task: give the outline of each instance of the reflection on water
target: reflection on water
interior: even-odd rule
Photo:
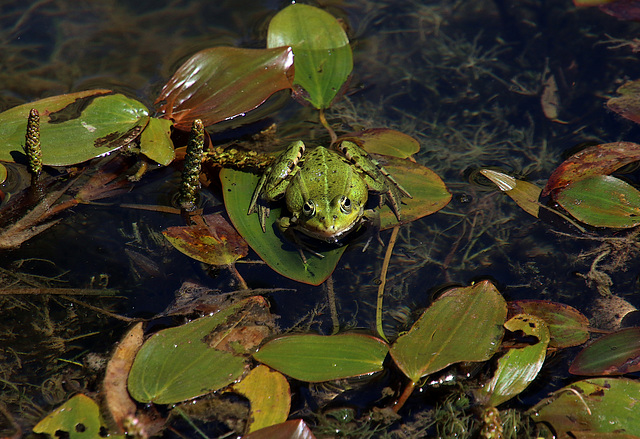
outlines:
[[[442,212],[401,228],[387,279],[385,331],[395,335],[415,311],[429,305],[432,290],[446,283],[466,284],[483,276],[494,279],[507,299],[546,299],[571,304],[586,313],[604,288],[638,306],[634,247],[602,247],[600,242],[551,232],[549,222],[537,221],[493,189],[468,183],[465,176],[478,167],[495,166],[540,185],[560,162],[562,151],[584,141],[635,140],[639,129],[605,111],[602,97],[613,93],[624,77],[638,78],[639,65],[629,48],[611,41],[637,35],[638,25],[620,22],[595,10],[575,10],[568,2],[511,4],[501,1],[390,2],[357,0],[345,3],[335,1],[330,12],[345,19],[354,44],[355,66],[349,92],[327,112],[330,122],[339,134],[374,127],[392,127],[418,138],[423,146],[416,159],[437,172],[454,194],[453,202]],[[173,250],[159,233],[166,227],[183,224],[178,215],[118,207],[119,203],[170,205],[179,178],[175,168],[153,171],[126,194],[94,205],[77,206],[54,227],[13,251],[0,253],[0,280],[2,288],[113,288],[115,297],[68,298],[51,295],[0,296],[2,403],[25,430],[72,393],[97,391],[101,369],[92,369],[86,361],[106,358],[127,324],[96,309],[133,317],[151,317],[169,305],[183,282],[191,281],[226,292],[237,288],[227,271],[215,272]],[[147,0],[89,2],[40,0],[28,2],[4,2],[0,8],[0,109],[52,95],[92,88],[110,88],[135,97],[150,107],[163,84],[186,58],[200,49],[220,45],[263,48],[267,19],[288,2],[238,0],[213,2],[173,1],[167,8]],[[363,254],[357,249],[349,250],[333,276],[341,326],[373,327],[375,297],[384,248],[376,243]],[[330,332],[331,326],[324,288],[300,285],[274,275],[265,265],[241,263],[237,268],[252,288],[295,288],[297,293],[276,293],[270,298],[282,326]],[[275,118],[282,136],[308,136],[309,141],[325,141],[311,111],[293,102]],[[559,387],[566,377],[565,358],[561,356],[544,371],[546,380],[522,397],[528,403]],[[540,101],[550,77],[558,84],[559,112],[553,121]],[[213,191],[202,202],[208,211],[221,211],[220,196]],[[8,418],[0,421],[3,433],[15,431]],[[576,232],[557,222],[554,230]]]

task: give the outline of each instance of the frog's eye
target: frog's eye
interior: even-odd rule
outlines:
[[[314,215],[315,215],[316,207],[314,202],[312,201],[306,201],[303,206],[303,212],[305,216],[310,217]]]
[[[345,214],[349,214],[351,212],[352,208],[351,200],[347,197],[344,196],[340,198],[340,203],[339,201],[341,211]]]

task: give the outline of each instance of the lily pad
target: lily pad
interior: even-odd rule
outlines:
[[[273,208],[266,222],[266,233],[262,231],[257,215],[247,215],[248,210],[253,192],[258,183],[259,177],[253,174],[225,168],[220,173],[226,210],[235,228],[257,254],[275,271],[284,276],[297,281],[313,285],[319,285],[332,274],[347,246],[339,247],[319,252],[325,257],[321,258],[314,255],[308,255],[306,265],[303,261],[297,248],[282,236],[276,224],[276,220],[281,214],[281,208]]]
[[[174,146],[170,136],[171,128],[173,124],[170,120],[153,118],[151,117],[147,126],[140,136],[140,146],[142,154],[160,164],[166,166],[170,164],[174,158]]]
[[[234,118],[256,108],[277,91],[292,88],[293,64],[293,53],[289,47],[281,47],[270,49],[249,49],[229,47],[215,47],[200,51],[194,55],[181,66],[163,88],[156,102],[164,118],[172,119],[177,129],[190,130],[194,119],[201,119],[205,126]]]
[[[503,298],[492,283],[486,280],[469,287],[460,287],[449,290],[434,302],[413,325],[407,334],[400,336],[391,347],[390,352],[395,362],[405,375],[415,382],[424,376],[442,369],[454,363],[463,362],[485,361],[492,357],[498,350],[504,331],[503,325],[507,314],[507,305]]]
[[[607,334],[602,336],[581,351],[574,360],[569,370],[571,374],[592,376],[599,375],[620,375],[640,371],[640,327],[633,327],[621,330],[611,334]]]
[[[352,52],[347,35],[338,21],[330,14],[318,8],[300,3],[294,3],[281,11],[273,17],[269,25],[267,39],[267,47],[274,48],[290,45],[294,53],[295,73],[293,85],[303,89],[305,99],[318,109],[328,108],[330,104],[336,96],[351,73],[353,66]]]
[[[640,191],[629,184],[617,178],[606,175],[598,175],[581,179],[570,184],[557,195],[557,202],[574,217],[584,223],[596,227],[629,228],[640,224]]]
[[[567,186],[587,177],[603,175],[609,175],[621,167],[633,162],[640,160],[640,145],[630,142],[616,142],[612,143],[597,145],[588,147],[570,157],[557,167],[551,175],[545,187],[542,192],[542,197],[551,194],[555,197]]]
[[[560,349],[580,345],[589,339],[589,322],[588,318],[571,306],[559,303],[541,300],[522,300],[508,303],[510,315],[525,313],[535,316],[543,320],[547,324],[550,334],[549,348]]]
[[[479,395],[488,395],[488,406],[496,407],[521,393],[537,376],[545,360],[547,347],[550,339],[548,327],[542,319],[526,314],[518,314],[507,321],[504,326],[510,331],[521,331],[526,335],[536,337],[539,342],[522,348],[513,348],[498,360],[498,366],[493,378],[478,391]]]
[[[405,224],[436,212],[448,204],[452,196],[439,176],[430,169],[409,160],[387,156],[373,155],[376,160],[411,194],[413,198],[403,198],[402,200],[400,224]],[[380,211],[381,229],[388,229],[399,223],[396,217],[389,207],[385,205]]]
[[[515,201],[523,210],[537,218],[539,213],[539,206],[538,202],[541,192],[541,188],[531,183],[522,180],[518,180],[513,177],[503,173],[489,169],[483,169],[479,172],[493,182],[502,191]]]
[[[282,374],[263,365],[260,365],[255,368],[241,381],[233,386],[231,390],[244,396],[250,401],[250,410],[249,432],[253,432],[260,429],[284,422],[288,417],[291,404],[291,394],[290,387],[286,378]]]
[[[104,426],[100,414],[98,404],[90,398],[82,394],[78,394],[70,399],[48,415],[37,424],[32,430],[36,433],[45,433],[52,437],[61,437],[60,434],[64,434],[70,439],[99,439],[103,437],[101,430]]]
[[[248,245],[230,224],[219,214],[211,214],[202,217],[202,222],[189,226],[177,226],[166,229],[163,234],[174,247],[184,254],[192,258],[208,264],[217,266],[230,265],[240,258],[246,256],[248,252]]]
[[[320,382],[368,374],[382,370],[382,365],[388,351],[388,346],[384,341],[368,335],[351,333],[327,336],[315,335],[295,335],[279,337],[267,343],[254,355],[255,359],[295,379],[310,382]]]
[[[11,161],[24,156],[23,148],[25,137],[28,114],[33,107],[40,113],[40,138],[42,146],[42,159],[44,165],[65,166],[80,163],[96,157],[108,154],[126,145],[139,136],[149,121],[148,110],[139,102],[120,94],[114,94],[109,90],[92,90],[56,96],[25,104],[12,108],[0,114],[0,160]]]
[[[559,438],[569,438],[569,432],[612,433],[640,435],[640,407],[638,403],[638,396],[640,392],[640,381],[623,378],[596,378],[576,382],[557,391],[550,398],[546,398],[530,409],[531,417],[534,421],[548,423],[553,427]]]
[[[251,298],[235,304],[211,316],[203,317],[178,327],[166,329],[153,334],[144,344],[136,355],[128,380],[128,389],[133,398],[143,403],[169,404],[184,401],[224,387],[238,378],[245,370],[246,360],[242,357],[209,346],[203,339],[250,303],[256,299]]]

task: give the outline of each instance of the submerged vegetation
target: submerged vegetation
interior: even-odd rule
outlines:
[[[16,438],[34,433],[80,437],[118,436],[215,437],[236,433],[252,437],[381,437],[519,438],[524,437],[640,437],[639,411],[632,405],[638,390],[637,301],[637,163],[640,114],[637,80],[637,24],[563,1],[551,4],[535,1],[356,1],[273,6],[261,1],[177,2],[164,9],[153,3],[41,1],[0,6],[0,249],[0,436]],[[367,208],[381,217],[355,226],[353,233],[326,245],[297,234],[283,239],[276,223],[292,206],[275,198],[265,226],[247,211],[261,174],[269,167],[295,168],[303,153],[278,161],[275,155],[299,140],[319,148],[351,145],[365,150],[357,157],[345,149],[340,171],[367,172],[381,172],[382,189],[371,191]],[[399,213],[383,206],[400,186],[407,189]],[[36,165],[29,173],[23,151],[27,113],[33,121],[26,142]],[[324,189],[328,198],[344,193]],[[44,151],[39,158],[36,133]]]

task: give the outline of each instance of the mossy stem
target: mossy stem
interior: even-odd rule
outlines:
[[[193,123],[188,142],[187,147],[178,200],[180,207],[187,212],[191,212],[196,209],[200,185],[200,173],[202,164],[204,145],[204,125],[200,119],[196,119]]]

